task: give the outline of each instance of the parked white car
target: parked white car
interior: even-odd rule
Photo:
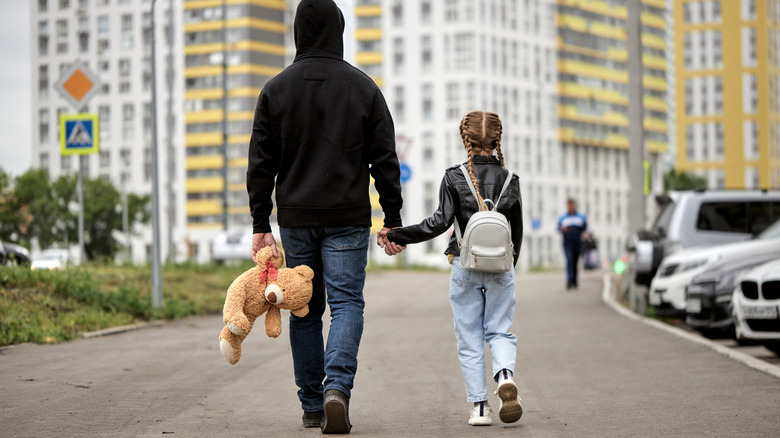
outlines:
[[[775,254],[780,258],[780,221],[777,221],[751,241],[700,248],[695,248],[679,251],[663,259],[657,274],[653,279],[650,286],[648,297],[648,301],[657,315],[670,316],[685,316],[686,306],[686,288],[696,276],[708,269],[715,262],[726,264],[731,260],[736,261],[750,255],[764,254],[768,255]]]
[[[746,273],[738,279],[732,298],[732,315],[734,322],[737,339],[748,339],[761,340],[767,348],[780,356],[780,313],[778,308],[780,304],[780,259],[760,266]]]
[[[221,232],[214,237],[211,243],[211,255],[212,261],[219,264],[230,261],[248,260],[252,260],[252,229],[243,230],[230,230]]]
[[[31,270],[50,270],[63,269],[67,267],[68,263],[73,262],[73,259],[70,255],[68,250],[64,249],[47,249],[42,251],[40,255],[32,260],[31,266]]]

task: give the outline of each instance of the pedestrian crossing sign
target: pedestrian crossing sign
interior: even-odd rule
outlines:
[[[93,113],[82,113],[78,114],[64,114],[60,116],[60,137],[61,155],[87,155],[97,153],[99,144],[98,115]]]

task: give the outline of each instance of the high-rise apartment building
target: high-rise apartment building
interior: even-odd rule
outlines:
[[[780,0],[674,0],[677,112],[677,169],[706,176],[710,187],[734,189],[751,188],[780,189],[780,27]]]
[[[601,254],[611,258],[621,254],[629,231],[628,222],[628,89],[627,8],[624,2],[600,0],[558,0],[558,35],[556,43],[558,52],[560,139],[562,146],[561,173],[566,176],[566,193],[577,199],[582,211],[588,215],[590,227],[599,241]],[[643,104],[646,153],[656,187],[661,184],[659,154],[667,151],[669,130],[667,123],[670,102],[667,80],[667,0],[641,0],[643,81],[644,97]],[[641,229],[641,223],[632,227]]]
[[[521,266],[560,264],[560,243],[555,228],[557,215],[566,205],[560,169],[560,148],[557,136],[557,80],[555,68],[555,2],[551,0],[500,1],[496,0],[424,0],[412,2],[397,0],[357,0],[355,9],[357,41],[355,63],[376,81],[382,88],[395,122],[399,158],[410,172],[403,177],[404,224],[416,223],[434,212],[438,204],[439,187],[446,168],[464,162],[467,156],[459,134],[460,119],[470,110],[485,110],[498,113],[503,122],[503,148],[507,167],[520,175],[526,226]],[[443,266],[447,264],[443,252],[449,238],[447,234],[424,244],[410,246],[405,252],[407,262]]]
[[[288,53],[288,3],[282,0],[245,0],[213,1],[189,0],[183,2],[184,57],[185,71],[184,117],[186,126],[186,214],[188,230],[200,244],[206,244],[215,235],[215,230],[240,228],[247,229],[251,226],[246,187],[247,152],[257,98],[264,84],[284,68]],[[227,115],[222,111],[225,106],[224,98],[227,102]]]
[[[31,45],[32,83],[32,166],[47,169],[53,177],[78,171],[79,156],[60,156],[59,135],[59,115],[78,112],[52,87],[71,63],[78,60],[99,77],[101,90],[81,112],[99,113],[100,153],[84,157],[82,170],[86,177],[108,177],[118,189],[147,195],[151,192],[152,135],[151,86],[153,80],[151,58],[152,37],[151,0],[35,0],[31,7],[33,41]],[[163,193],[182,193],[181,164],[180,148],[167,146],[179,144],[182,140],[180,101],[183,82],[174,78],[181,73],[181,58],[172,54],[181,53],[179,0],[159,0],[157,4],[157,66],[159,155],[161,164],[160,185]],[[168,242],[184,240],[184,224],[176,198],[163,195],[161,199],[163,241]],[[151,233],[149,227],[137,227],[130,245],[132,259],[138,262],[146,258],[151,246]],[[162,243],[162,252],[165,257],[174,245]]]

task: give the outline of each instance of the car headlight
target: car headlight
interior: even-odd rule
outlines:
[[[710,260],[707,259],[699,259],[701,260],[697,260],[690,262],[685,263],[680,265],[676,272],[679,273],[685,272],[699,267],[705,264]]]

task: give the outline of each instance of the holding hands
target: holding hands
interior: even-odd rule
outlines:
[[[387,237],[387,233],[391,228],[384,227],[378,232],[377,237],[377,245],[385,250],[385,253],[388,255],[393,256],[401,253],[406,247],[405,245],[400,245],[390,241]]]

